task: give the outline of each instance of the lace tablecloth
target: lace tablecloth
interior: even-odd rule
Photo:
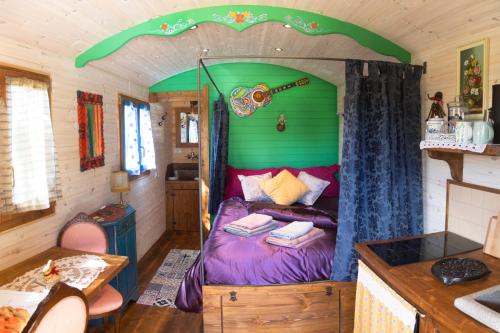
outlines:
[[[79,255],[58,259],[54,261],[60,276],[60,281],[81,290],[87,288],[104,270],[107,264],[101,257],[94,255]],[[13,281],[0,287],[0,289],[6,289],[22,291],[41,292],[51,288],[52,284],[46,283],[42,272],[43,267],[39,267],[27,272]]]
[[[445,148],[450,149],[465,150],[477,153],[483,153],[488,145],[486,144],[460,143],[455,142],[451,143],[450,142],[430,141],[420,141],[420,149],[431,148]]]

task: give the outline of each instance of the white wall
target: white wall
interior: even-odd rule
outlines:
[[[0,37],[0,63],[30,69],[50,75],[52,80],[52,113],[54,132],[62,181],[63,198],[57,202],[55,215],[0,233],[0,269],[5,268],[55,245],[58,232],[65,223],[80,211],[91,213],[106,203],[118,202],[118,195],[110,193],[110,172],[120,168],[118,118],[118,92],[144,100],[148,99],[148,88],[90,66],[80,69],[74,68],[74,59],[68,58],[8,39]],[[126,199],[136,209],[137,231],[137,246],[139,259],[165,231],[165,187],[164,176],[166,167],[165,140],[162,127],[157,126],[159,118],[163,112],[159,106],[152,106],[152,120],[156,150],[156,157],[158,170],[149,176],[133,182],[131,193],[127,194]],[[76,90],[87,91],[103,95],[104,113],[105,167],[80,173],[79,164],[78,129],[76,106]]]
[[[500,25],[496,28],[488,31],[473,32],[458,39],[444,41],[439,48],[429,49],[424,52],[413,55],[413,63],[420,63],[427,61],[428,71],[422,78],[422,126],[432,103],[426,97],[427,92],[431,96],[437,91],[443,91],[445,103],[453,100],[456,93],[456,48],[486,38],[490,38],[489,85],[500,84]],[[425,231],[430,232],[444,230],[446,188],[446,179],[451,178],[449,168],[445,162],[431,159],[424,152],[423,157]],[[500,157],[489,157],[465,155],[463,181],[500,189]],[[491,107],[491,88],[490,93],[488,107]]]
[[[500,194],[463,186],[460,183],[456,184],[451,184],[449,190],[449,199],[448,230],[483,244],[486,238],[489,224],[491,217],[498,215],[500,207]]]

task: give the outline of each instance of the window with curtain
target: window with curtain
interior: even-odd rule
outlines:
[[[5,88],[0,90],[0,157],[0,231],[24,223],[54,212],[55,200],[61,197],[57,168],[56,153],[51,119],[50,98],[50,80],[47,76],[11,68],[0,67],[0,87]]]
[[[122,168],[128,172],[130,176],[138,176],[146,174],[151,170],[156,169],[155,156],[150,107],[148,103],[126,96],[120,94],[121,121],[120,125],[121,131],[121,152]]]

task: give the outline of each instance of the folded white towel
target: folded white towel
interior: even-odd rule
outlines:
[[[271,221],[270,223],[254,229],[248,229],[230,224],[226,224],[223,229],[227,232],[236,235],[245,237],[249,237],[267,232],[274,229],[279,225],[276,221]]]
[[[295,239],[304,235],[313,229],[314,225],[313,222],[295,221],[283,227],[272,231],[268,234],[273,237],[291,240],[291,239]]]
[[[267,224],[271,222],[272,221],[272,217],[267,215],[261,214],[253,213],[231,223],[233,225],[252,230],[258,228]]]

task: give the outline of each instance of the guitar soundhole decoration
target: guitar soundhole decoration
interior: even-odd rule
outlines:
[[[253,94],[253,99],[257,102],[262,102],[264,98],[264,96],[262,92],[260,91],[258,91]]]
[[[255,112],[257,108],[264,107],[270,104],[272,100],[272,95],[285,90],[298,86],[303,86],[309,84],[310,82],[308,78],[304,78],[297,81],[286,84],[282,86],[271,89],[266,85],[261,83],[252,88],[240,87],[235,88],[231,93],[230,102],[234,112],[240,117],[246,117],[250,116]]]

